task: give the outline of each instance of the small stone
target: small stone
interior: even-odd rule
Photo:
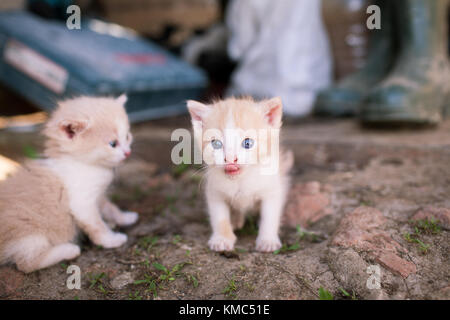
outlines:
[[[122,289],[128,285],[134,282],[134,278],[131,272],[126,272],[124,273],[123,273],[114,278],[111,282],[111,287],[114,289],[118,290]]]
[[[411,273],[415,273],[417,271],[414,263],[405,260],[401,258],[395,254],[391,252],[382,252],[377,256],[376,261],[378,262],[386,268],[397,274],[401,275],[403,278],[407,278]]]
[[[358,249],[368,250],[373,249],[370,240],[381,233],[376,229],[383,225],[386,220],[380,211],[374,208],[363,206],[365,207],[359,207],[342,219],[335,233],[332,244],[347,247],[355,247]]]
[[[350,248],[346,249],[333,247],[328,250],[329,265],[337,281],[345,287],[353,289],[360,294],[368,295],[370,291],[366,285],[367,280],[369,276],[366,272],[367,268],[369,265],[356,251]]]
[[[419,210],[418,210],[412,218],[412,220],[416,221],[426,219],[430,220],[433,219],[438,220],[440,225],[445,229],[450,230],[450,209],[438,207],[428,206]]]
[[[330,203],[330,188],[322,187],[320,183],[316,181],[313,181],[302,184],[297,184],[292,187],[288,197],[285,213],[283,217],[283,224],[292,227],[299,225],[303,227],[307,227],[312,223],[316,222],[325,216],[334,213],[329,207]]]
[[[352,248],[359,252],[366,252],[379,263],[392,272],[400,275],[404,278],[417,271],[415,264],[400,257],[399,253],[407,253],[407,250],[389,236],[382,228],[386,221],[386,219],[380,211],[374,208],[368,207],[359,207],[351,213],[345,216],[341,221],[333,237],[331,244],[347,248]]]

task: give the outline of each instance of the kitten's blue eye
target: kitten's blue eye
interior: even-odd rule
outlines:
[[[118,141],[116,140],[112,140],[114,141],[110,141],[109,144],[112,148],[116,148],[118,144]]]
[[[248,149],[252,148],[254,144],[254,140],[249,138],[247,138],[243,140],[242,145],[243,148]]]
[[[214,139],[214,140],[211,141],[212,147],[215,149],[221,149],[223,145],[221,141],[219,140]]]

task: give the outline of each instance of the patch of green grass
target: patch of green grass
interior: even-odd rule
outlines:
[[[411,243],[415,243],[419,245],[419,248],[423,254],[426,254],[428,252],[430,245],[428,244],[426,244],[417,237],[421,234],[417,234],[417,232],[411,233],[406,232],[406,233],[403,234],[405,240]]]
[[[107,275],[103,272],[99,273],[88,273],[88,277],[90,285],[89,284],[89,289],[93,289],[98,292],[100,292],[104,294],[108,294],[109,292],[104,288],[104,284],[103,281],[106,276]]]
[[[237,287],[237,281],[235,280],[235,276],[233,275],[231,279],[228,281],[227,285],[222,292],[222,293],[230,298],[236,299],[237,297],[236,293]]]
[[[186,274],[186,278],[187,282],[192,284],[194,288],[197,288],[199,284],[198,280],[194,275]]]
[[[291,252],[299,250],[301,248],[300,241],[305,240],[316,243],[322,241],[323,236],[318,235],[313,232],[310,232],[303,229],[298,225],[297,225],[296,229],[297,237],[296,241],[292,244],[283,244],[281,248],[277,250],[274,251],[273,254],[278,255],[276,254]]]
[[[134,281],[133,285],[145,285],[146,287],[146,292],[150,292],[152,293],[154,298],[155,298],[158,296],[157,287],[158,287],[155,279],[151,276],[147,274],[145,274],[143,279],[138,280]]]
[[[298,251],[296,250],[300,249],[300,244],[298,241],[291,245],[283,244],[281,248],[274,251],[273,254],[276,255],[281,253],[285,253],[293,251]]]
[[[183,173],[185,173],[190,167],[190,165],[185,163],[186,162],[182,162],[182,163],[173,167],[172,171],[172,175],[176,178],[180,177]]]
[[[334,297],[332,293],[331,293],[327,290],[322,287],[320,287],[318,292],[320,301],[321,300],[334,300]]]
[[[172,240],[172,244],[176,244],[175,245],[181,241],[182,240],[181,236],[177,234],[178,235],[174,235]]]
[[[323,236],[320,236],[313,232],[308,231],[303,229],[300,225],[297,225],[296,228],[297,234],[299,238],[299,240],[306,240],[315,243],[319,242],[322,240]]]
[[[188,262],[184,262],[176,264],[173,268],[170,269],[163,265],[156,262],[152,264],[155,269],[162,272],[159,276],[155,277],[149,274],[144,274],[144,279],[135,280],[133,284],[136,285],[145,285],[145,292],[151,292],[155,299],[158,295],[158,289],[163,288],[163,284],[171,282],[181,275],[181,269],[187,264],[191,264]],[[189,279],[195,283],[193,283],[194,287],[198,286],[198,280],[193,276]],[[149,263],[146,265],[149,266]]]
[[[142,296],[141,296],[139,291],[137,291],[133,293],[129,293],[129,300],[142,300]]]
[[[428,251],[431,245],[429,244],[424,243],[424,242],[417,238],[413,238],[413,242],[417,243],[419,246],[419,248],[423,254],[429,253],[428,252]]]
[[[413,222],[414,227],[418,229],[415,231],[419,231],[427,234],[431,234],[435,235],[440,233],[441,232],[441,228],[437,219],[432,218],[430,219],[424,219],[416,221]]]
[[[423,219],[416,221],[410,221],[414,228],[414,233],[406,232],[403,235],[405,240],[411,243],[417,244],[419,249],[423,254],[427,254],[431,246],[432,245],[424,243],[421,238],[423,234],[434,235],[438,234],[442,231],[438,224],[437,220],[433,219],[427,220],[429,219]]]
[[[153,267],[158,270],[163,272],[162,276],[161,274],[159,278],[159,279],[163,281],[173,281],[177,278],[176,277],[181,275],[180,270],[187,264],[191,264],[188,262],[184,262],[176,264],[172,269],[170,269],[159,263],[155,262],[154,264],[153,262]]]
[[[422,253],[426,254],[428,251],[431,245],[430,244],[426,244],[419,239],[414,240],[419,244],[419,248],[422,252]]]
[[[142,266],[143,265],[147,268],[151,267],[150,266],[150,262],[148,258],[147,258],[142,262]]]
[[[110,200],[114,203],[120,202],[121,201],[123,197],[118,193],[114,193],[110,195]]]
[[[255,288],[255,287],[248,282],[244,282],[245,287],[246,287],[249,292],[254,292]]]
[[[156,236],[147,236],[140,238],[138,241],[138,246],[145,250],[149,251],[151,249],[156,245],[158,241],[158,237]]]
[[[235,232],[237,233],[235,234],[242,236],[246,236],[246,235],[250,236],[254,236],[258,234],[258,231],[257,220],[255,216],[249,215],[246,219],[243,227]]]
[[[351,299],[352,300],[357,300],[356,294],[354,290],[352,290],[352,294],[348,293],[347,291],[342,288],[340,288],[340,290],[344,296]]]
[[[89,273],[88,276],[90,284],[89,288],[91,289],[92,288],[99,283],[101,283],[101,279],[105,277],[107,275],[103,272],[101,273],[96,274],[92,273]]]
[[[374,205],[372,201],[368,200],[361,200],[360,202],[360,206],[372,206]]]
[[[39,157],[38,153],[34,147],[27,145],[23,147],[23,152],[25,157],[32,159],[37,159]]]

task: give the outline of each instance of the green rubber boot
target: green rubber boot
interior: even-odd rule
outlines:
[[[373,89],[364,101],[360,111],[360,116],[362,121],[369,124],[390,123],[435,124],[441,120],[450,89],[450,67],[448,59],[447,34],[447,16],[448,0],[396,0],[396,17],[400,39],[400,51],[393,69],[385,80]]]
[[[389,0],[381,0],[376,2],[381,11],[381,29],[371,31],[367,62],[363,68],[356,72],[344,78],[332,87],[325,89],[318,94],[315,104],[314,113],[320,116],[351,116],[356,114],[363,100],[370,90],[387,75],[391,68],[395,49],[392,29],[393,1]]]

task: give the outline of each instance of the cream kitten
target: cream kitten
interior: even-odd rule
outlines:
[[[256,240],[256,250],[264,252],[270,252],[280,248],[281,244],[278,234],[280,222],[289,185],[288,172],[293,163],[292,152],[283,153],[279,152],[279,130],[281,126],[282,110],[281,98],[277,98],[256,102],[249,98],[243,99],[231,98],[208,105],[193,101],[188,101],[188,108],[191,115],[195,138],[197,146],[201,146],[203,160],[208,165],[205,188],[207,204],[212,228],[212,235],[209,241],[209,247],[216,251],[228,251],[233,250],[236,238],[232,230],[242,228],[245,220],[245,213],[252,209],[259,208],[261,217],[258,236]]]
[[[128,240],[125,234],[113,232],[102,219],[123,226],[135,223],[139,217],[135,212],[122,212],[105,197],[106,189],[113,179],[113,168],[130,155],[130,146],[132,139],[129,129],[128,117],[123,106],[127,97],[123,95],[116,99],[83,97],[61,102],[47,123],[43,133],[47,138],[44,152],[46,159],[30,161],[12,177],[0,184],[0,263],[14,262],[20,271],[29,272],[53,265],[61,261],[76,258],[80,253],[80,247],[73,243],[76,237],[78,228],[85,232],[93,242],[106,248],[119,247]]]

